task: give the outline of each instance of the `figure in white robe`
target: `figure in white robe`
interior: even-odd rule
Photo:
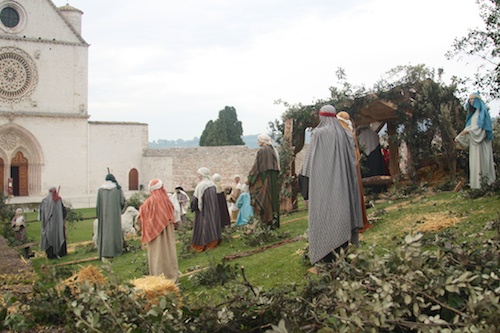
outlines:
[[[468,111],[466,119],[466,126],[462,131],[454,140],[464,149],[469,149],[469,185],[471,189],[481,189],[481,177],[485,177],[488,185],[494,182],[496,178],[494,164],[492,146],[492,125],[489,112],[485,104],[481,99],[478,93],[472,93],[469,97],[466,107]]]

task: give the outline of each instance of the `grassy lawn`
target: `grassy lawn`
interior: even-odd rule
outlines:
[[[462,193],[444,192],[423,194],[410,198],[406,198],[393,201],[387,200],[378,200],[368,213],[374,224],[373,228],[361,235],[361,244],[358,251],[365,251],[374,248],[377,253],[385,254],[399,244],[407,233],[417,231],[429,226],[437,228],[447,225],[446,230],[455,233],[459,240],[466,241],[470,234],[492,237],[494,231],[484,229],[488,222],[500,217],[500,196],[492,196],[475,199],[466,198]],[[303,285],[307,282],[306,276],[312,276],[307,270],[312,267],[304,261],[302,252],[307,245],[306,240],[302,239],[298,241],[230,261],[228,265],[244,266],[247,279],[255,286],[267,288],[287,284]],[[92,225],[95,214],[95,209],[80,210],[85,219],[68,228],[68,241],[69,255],[57,261],[46,259],[43,253],[38,252],[36,258],[32,259],[35,269],[39,275],[45,274],[47,267],[56,264],[97,256],[97,252],[89,242],[92,238]],[[247,246],[241,234],[244,229],[234,229],[233,234],[226,237],[219,247],[207,252],[189,254],[183,251],[184,245],[179,240],[177,246],[180,272],[184,273],[218,263],[226,256],[259,248]],[[139,237],[128,241],[130,251],[111,260],[112,271],[122,280],[140,277],[147,273],[147,253],[141,245]],[[302,200],[298,212],[282,216],[280,231],[288,234],[287,239],[303,235],[307,232],[307,211]],[[209,289],[195,285],[192,281],[193,274],[182,277],[179,282],[184,292],[188,294],[216,293],[218,288]],[[57,267],[56,274],[60,276],[68,275],[86,265],[102,266],[102,262],[97,260],[70,265]],[[28,233],[31,239],[38,241],[40,233],[40,222],[29,222]],[[182,231],[189,234],[179,235],[178,239],[189,240],[190,231]],[[28,213],[28,220],[36,220],[36,213]],[[426,235],[432,237],[437,231],[425,231]],[[188,215],[188,219],[193,219],[192,215]]]

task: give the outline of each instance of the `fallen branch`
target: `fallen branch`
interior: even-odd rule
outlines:
[[[298,236],[296,237],[291,239],[287,239],[271,245],[267,245],[259,248],[244,252],[237,253],[225,256],[224,259],[228,260],[229,261],[248,256],[274,248],[278,247],[298,241],[304,238],[302,237],[304,236]]]
[[[19,245],[14,247],[14,249],[18,250],[23,249],[28,247],[37,246],[38,244],[38,242],[30,242],[32,243],[27,243]]]
[[[85,262],[99,260],[99,257],[97,256],[93,257],[92,257],[75,260],[62,263],[60,263],[48,266],[50,268],[56,267],[70,265]]]
[[[389,185],[393,183],[393,180],[391,176],[385,175],[377,175],[379,176],[374,176],[362,178],[362,182],[363,186],[368,186],[385,185]]]

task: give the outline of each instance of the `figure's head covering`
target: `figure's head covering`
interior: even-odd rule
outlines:
[[[222,179],[221,178],[220,174],[216,173],[215,172],[212,176],[213,181],[217,183],[220,182],[221,182]]]
[[[203,202],[202,198],[205,191],[208,188],[215,185],[212,179],[210,174],[210,170],[206,167],[202,167],[197,170],[197,174],[201,175],[202,179],[201,180],[195,188],[193,195],[195,197],[198,199],[198,207],[201,212],[203,206]]]
[[[159,179],[152,179],[149,183],[149,188],[150,192],[152,192],[156,190],[161,189],[163,186],[163,184],[161,180]]]
[[[217,188],[217,192],[219,193],[224,191],[223,190],[221,183],[222,179],[220,175],[221,174],[215,173],[212,175],[212,179],[215,184]]]
[[[174,206],[169,197],[160,179],[152,179],[149,183],[150,195],[139,208],[139,212],[142,230],[142,243],[145,244],[156,238],[165,228],[169,224],[175,222],[174,213]]]
[[[274,147],[273,143],[273,139],[268,135],[263,133],[259,135],[258,136],[258,142],[263,144],[270,145],[273,149],[275,153],[278,167],[278,171],[280,167],[280,159],[278,150]]]
[[[109,172],[106,176],[105,180],[108,181],[110,181],[116,184],[116,187],[119,189],[121,189],[121,187],[117,181],[114,175],[110,173]]]
[[[179,190],[184,191],[183,187],[179,185],[175,187],[175,190]]]
[[[62,199],[61,198],[58,193],[56,187],[52,187],[49,189],[49,193],[52,197],[53,201],[57,201]]]
[[[202,167],[198,169],[197,172],[200,175],[204,178],[210,179],[210,170],[206,167]]]
[[[259,137],[257,139],[259,143],[263,143],[265,144],[272,145],[273,141],[271,137],[268,135],[264,133],[261,134],[257,136]]]
[[[15,212],[16,215],[22,215],[23,213],[23,209],[21,208],[17,208]]]
[[[337,117],[347,120],[350,120],[350,114],[345,111],[339,111],[341,112],[337,113]]]
[[[235,179],[237,178],[241,179],[240,175],[236,174],[237,175],[234,175],[233,179],[237,180]]]
[[[319,111],[319,116],[332,117],[336,117],[336,110],[334,106],[329,104],[322,106]]]
[[[479,92],[474,92],[469,95],[469,99],[465,106],[468,111],[466,118],[466,126],[470,125],[472,117],[476,109],[479,112],[477,122],[478,127],[485,130],[487,135],[487,139],[491,141],[493,139],[492,124],[491,119],[488,108],[482,100]],[[470,112],[470,105],[475,109],[474,112]],[[469,101],[473,98],[472,105]]]
[[[342,123],[346,124],[347,128],[352,132],[354,129],[352,123],[350,119],[350,115],[345,111],[340,111],[342,112],[337,113],[337,119]]]

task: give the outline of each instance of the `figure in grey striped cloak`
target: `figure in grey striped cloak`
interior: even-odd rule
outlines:
[[[312,131],[311,142],[299,174],[299,186],[304,199],[308,200],[309,230],[309,252],[310,262],[313,264],[321,260],[325,262],[331,261],[334,257],[333,252],[347,247],[350,242],[357,245],[359,229],[363,227],[363,223],[356,165],[355,144],[353,137],[341,125],[336,118],[335,108],[331,105],[324,105],[319,112],[320,124]]]

